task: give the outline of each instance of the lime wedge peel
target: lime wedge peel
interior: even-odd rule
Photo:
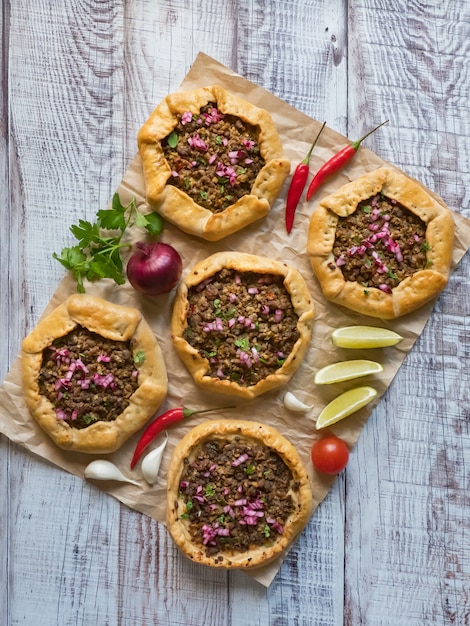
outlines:
[[[383,371],[383,366],[379,363],[374,361],[361,359],[351,360],[343,361],[328,365],[319,370],[315,375],[314,380],[315,384],[329,384],[341,382],[373,374],[379,373]]]
[[[339,347],[355,349],[359,349],[387,347],[396,345],[403,340],[402,336],[395,332],[386,328],[370,326],[349,326],[339,328],[334,330],[331,336],[333,344]]]
[[[341,394],[331,401],[322,411],[316,421],[316,429],[318,430],[332,425],[354,413],[365,406],[379,394],[373,387],[367,386],[362,386],[347,391]]]

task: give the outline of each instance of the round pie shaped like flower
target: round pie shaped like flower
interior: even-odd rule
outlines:
[[[313,500],[309,477],[300,457],[293,445],[273,427],[252,421],[219,419],[202,423],[187,433],[175,448],[169,466],[167,492],[168,496],[167,527],[176,544],[188,558],[198,563],[219,568],[253,568],[265,565],[284,554],[307,523],[313,510]]]
[[[368,316],[386,319],[395,319],[420,307],[438,295],[447,284],[452,257],[454,232],[454,222],[450,210],[440,203],[421,185],[397,170],[387,167],[381,167],[343,186],[337,191],[321,200],[312,215],[309,226],[307,250],[314,272],[320,283],[323,293],[328,300]]]
[[[183,231],[210,241],[216,241],[238,231],[255,221],[267,215],[290,170],[290,163],[284,155],[278,132],[269,113],[218,86],[213,86],[170,94],[159,104],[139,131],[138,138],[139,151],[142,159],[147,199],[165,218]]]
[[[256,255],[228,251],[214,254],[196,265],[181,281],[176,294],[172,318],[172,337],[174,346],[198,385],[209,391],[250,399],[287,383],[301,364],[310,343],[314,313],[313,304],[305,281],[298,270],[284,263]]]
[[[152,331],[137,309],[110,303],[100,298],[83,294],[74,294],[40,321],[30,334],[22,342],[22,380],[26,404],[34,418],[59,448],[88,453],[109,453],[115,451],[133,434],[140,429],[157,410],[167,393],[167,374],[162,353]]]

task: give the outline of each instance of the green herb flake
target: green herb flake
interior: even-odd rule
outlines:
[[[254,474],[255,470],[254,466],[253,465],[249,465],[244,468],[244,472],[246,475],[250,475]]]
[[[82,416],[83,421],[88,425],[90,425],[98,421],[99,421],[97,417],[91,414],[87,414]]]
[[[271,530],[268,524],[265,524],[263,529],[263,533],[266,538],[269,538],[271,534]]]
[[[213,358],[213,357],[217,356],[217,351],[211,351],[203,350],[202,353],[206,358]]]
[[[363,207],[363,211],[368,214],[370,214],[372,211],[372,209],[370,205],[366,205]]]
[[[209,484],[205,487],[205,495],[208,497],[214,496],[215,494],[215,488],[213,485]]]
[[[220,317],[225,320],[229,320],[233,318],[237,315],[237,310],[235,307],[231,307],[223,311],[222,309],[218,309],[214,312]]]
[[[146,356],[144,351],[140,350],[136,352],[133,357],[133,360],[135,364],[142,364],[145,362]]]
[[[168,145],[172,148],[175,148],[178,144],[179,139],[177,134],[176,131],[172,131],[170,134],[169,136],[168,134],[167,141]]]
[[[236,346],[237,347],[246,352],[249,350],[249,341],[248,337],[243,337],[235,340],[235,342],[234,342]]]

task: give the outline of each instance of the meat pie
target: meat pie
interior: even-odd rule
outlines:
[[[231,420],[213,420],[194,427],[176,446],[171,459],[168,475],[168,506],[167,519],[169,531],[179,548],[192,560],[210,566],[224,568],[250,568],[265,565],[285,552],[308,521],[312,511],[312,494],[308,475],[297,452],[290,442],[273,428],[256,422]]]
[[[140,130],[137,139],[143,164],[147,198],[165,218],[186,232],[214,242],[267,215],[274,200],[278,195],[290,168],[290,162],[285,158],[278,133],[269,113],[234,95],[219,86],[213,86],[168,95],[158,106]]]
[[[420,185],[394,169],[382,167],[346,185],[320,202],[313,214],[310,222],[307,251],[324,295],[331,301],[369,316],[392,319],[413,311],[439,294],[447,283],[453,248],[454,223],[450,210],[438,202]]]
[[[26,403],[34,418],[59,447],[79,452],[104,453],[115,451],[156,412],[167,392],[167,376],[162,354],[152,331],[136,309],[109,303],[100,298],[77,294],[71,296],[51,313],[40,321],[33,331],[24,339],[22,347],[22,377]]]
[[[286,264],[254,255],[232,252],[220,252],[199,263],[181,282],[176,296],[172,319],[172,336],[175,347],[197,383],[209,390],[247,398],[252,398],[287,383],[300,365],[310,342],[312,322],[314,314],[312,301],[306,283],[298,271]]]

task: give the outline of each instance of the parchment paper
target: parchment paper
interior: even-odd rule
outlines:
[[[141,487],[112,482],[94,482],[97,486],[131,508],[164,523],[166,512],[166,477],[169,458],[176,442],[193,426],[212,417],[253,419],[272,425],[293,442],[301,455],[311,476],[315,507],[323,500],[335,479],[316,473],[311,464],[310,451],[314,440],[320,436],[314,429],[314,420],[326,403],[348,388],[362,384],[355,381],[336,385],[314,386],[313,379],[315,372],[324,365],[349,358],[372,358],[384,364],[384,372],[366,381],[380,392],[376,401],[331,429],[353,447],[374,407],[384,393],[431,315],[434,303],[427,304],[419,310],[396,321],[386,323],[351,312],[327,302],[322,295],[305,252],[308,223],[316,202],[299,206],[292,235],[285,234],[284,210],[289,178],[268,217],[217,243],[208,243],[185,234],[168,223],[160,240],[171,244],[180,252],[186,273],[197,262],[217,251],[236,250],[279,259],[296,267],[307,281],[315,303],[315,318],[311,345],[304,361],[288,387],[298,398],[313,407],[308,413],[293,413],[285,409],[282,400],[287,388],[248,402],[238,401],[235,409],[195,416],[168,430],[169,440],[163,459],[157,484],[150,487],[142,477],[139,464],[131,473],[129,465],[139,432],[117,452],[107,457],[128,476],[141,482]],[[170,337],[170,323],[173,294],[152,298],[139,295],[129,285],[117,286],[107,279],[87,286],[87,293],[98,295],[114,302],[138,307],[152,327],[163,350],[169,377],[169,393],[158,413],[175,406],[194,408],[216,407],[233,404],[233,400],[218,394],[208,394],[195,387],[191,377],[173,350]],[[291,172],[307,152],[321,125],[261,88],[243,78],[204,54],[199,54],[179,89],[185,90],[217,83],[257,105],[270,111],[282,138],[286,154],[292,163]],[[0,431],[10,439],[62,469],[82,477],[87,464],[96,457],[63,451],[57,448],[31,417],[25,406],[21,387],[19,355],[14,362],[0,390]],[[367,324],[389,327],[405,337],[398,346],[381,350],[353,351],[342,350],[333,346],[330,336],[334,328],[353,324]],[[348,181],[386,163],[376,155],[362,146],[353,162],[340,174],[327,182],[317,197],[331,193]],[[134,196],[140,209],[148,213],[140,158],[137,154],[117,190],[125,204]],[[346,143],[348,139],[326,127],[311,159],[311,172],[315,171]],[[452,270],[457,265],[470,245],[470,221],[455,213],[456,235]],[[67,274],[59,285],[44,313],[48,313],[76,290],[76,282]],[[280,558],[269,566],[247,573],[265,586],[269,586],[281,566]],[[160,436],[154,446],[163,440]]]

